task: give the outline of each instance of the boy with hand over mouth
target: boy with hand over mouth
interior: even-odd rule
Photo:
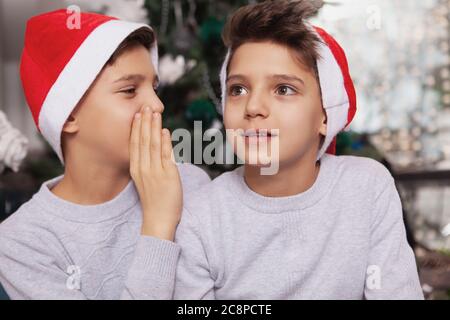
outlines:
[[[112,17],[90,13],[80,13],[80,28],[69,28],[67,22],[69,16],[65,10],[58,10],[33,17],[28,21],[21,64],[21,76],[26,98],[37,126],[65,166],[64,175],[44,183],[37,194],[0,225],[0,281],[11,299],[163,299],[171,296],[180,249],[173,241],[176,226],[180,218],[183,191],[187,194],[210,180],[206,173],[191,165],[176,165],[169,160],[171,152],[170,134],[161,128],[161,114],[164,108],[155,91],[158,85],[158,59],[156,35],[148,25],[122,21]],[[142,207],[138,197],[145,191],[152,195],[142,198]]]

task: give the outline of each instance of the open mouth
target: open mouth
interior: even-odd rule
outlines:
[[[242,135],[241,136],[245,138],[268,138],[277,137],[278,135],[278,133],[276,133],[276,130],[266,129],[249,129],[240,134]]]

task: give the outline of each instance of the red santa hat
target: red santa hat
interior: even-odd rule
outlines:
[[[20,73],[26,99],[36,124],[39,130],[57,154],[60,160],[64,163],[61,147],[61,134],[63,126],[72,111],[94,81],[106,63],[124,39],[137,29],[144,28],[152,29],[149,25],[118,20],[117,18],[93,13],[79,13],[79,25],[72,28],[68,23],[73,14],[63,9],[32,17],[27,23],[25,35],[25,43],[21,60]],[[156,39],[150,50],[152,62],[156,71],[158,68],[158,55]]]
[[[334,38],[321,28],[311,26],[311,30],[317,35],[320,41],[318,48],[319,57],[317,61],[317,65],[320,85],[322,94],[322,103],[327,115],[327,133],[323,144],[318,153],[317,159],[321,158],[325,152],[331,154],[336,154],[336,138],[337,134],[348,126],[353,119],[356,112],[356,95],[354,86],[350,75],[346,56],[344,51]],[[220,75],[222,94],[222,108],[225,107],[227,71],[231,55],[231,51],[229,50],[224,61]]]

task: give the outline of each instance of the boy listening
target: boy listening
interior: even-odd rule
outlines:
[[[380,163],[364,158],[333,155],[336,135],[350,123],[356,111],[356,97],[344,52],[334,39],[322,29],[311,26],[306,20],[315,11],[309,1],[268,1],[240,8],[229,20],[224,31],[225,43],[229,50],[221,75],[223,94],[225,129],[234,129],[235,134],[229,136],[245,165],[232,172],[224,174],[186,201],[175,239],[182,249],[177,272],[175,298],[210,299],[423,299],[413,252],[406,241],[401,204],[392,176]],[[271,160],[278,162],[278,171],[271,175],[261,174],[267,163],[250,159],[260,159],[259,147],[274,151],[273,145],[279,146],[279,152],[270,154]]]

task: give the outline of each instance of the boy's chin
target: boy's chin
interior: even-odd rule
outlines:
[[[272,158],[272,157],[266,155],[264,156],[256,157],[256,155],[252,156],[253,155],[249,155],[245,157],[244,164],[245,166],[250,168],[259,169],[278,168],[279,166],[279,158],[277,157]]]
[[[273,166],[272,162],[261,162],[257,161],[256,163],[252,161],[247,161],[247,159],[244,163],[245,166],[259,168],[266,168],[271,166],[272,164]]]
[[[278,162],[263,163],[257,162],[258,163],[247,162],[247,160],[244,164],[246,170],[250,170],[255,173],[261,176],[273,176],[279,173],[280,168]]]

